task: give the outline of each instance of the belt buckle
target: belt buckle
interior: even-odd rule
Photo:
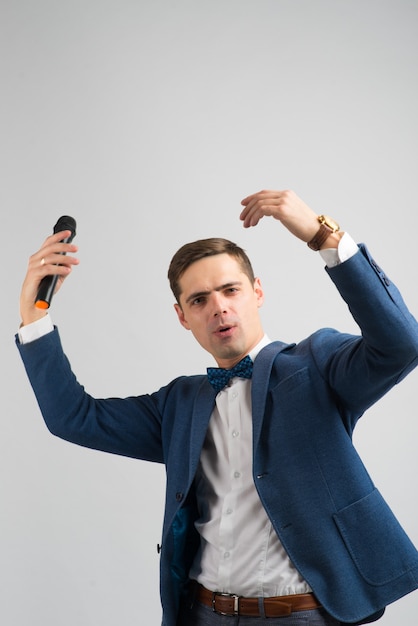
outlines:
[[[233,594],[222,592],[212,592],[212,611],[220,615],[227,616],[235,616],[239,615],[239,600],[240,596]],[[233,612],[222,612],[216,608],[216,598],[217,596],[229,598],[233,599]]]

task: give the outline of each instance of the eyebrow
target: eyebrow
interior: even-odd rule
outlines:
[[[242,285],[242,281],[234,281],[232,282],[226,283],[214,288],[214,291],[221,291],[235,286],[239,286]],[[186,300],[186,304],[187,304],[191,301],[199,297],[207,296],[212,292],[210,291],[198,291],[200,292],[195,292],[189,295]]]

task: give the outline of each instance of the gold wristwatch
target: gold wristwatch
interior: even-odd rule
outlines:
[[[319,220],[320,225],[319,229],[315,235],[307,244],[309,248],[315,251],[319,250],[326,240],[331,234],[339,231],[340,227],[337,222],[330,217],[325,215],[319,215],[317,219]]]

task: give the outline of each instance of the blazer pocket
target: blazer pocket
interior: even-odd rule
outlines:
[[[369,584],[376,586],[386,584],[403,575],[416,565],[416,550],[377,488],[367,496],[334,514],[334,520],[349,552],[360,573]]]
[[[296,389],[300,394],[300,386],[306,384],[309,380],[309,369],[305,367],[298,370],[285,378],[279,382],[271,389],[271,393],[274,394],[280,391],[280,393],[284,392],[289,393]]]

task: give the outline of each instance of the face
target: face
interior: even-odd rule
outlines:
[[[264,296],[259,278],[252,284],[248,277],[242,270],[237,259],[227,254],[220,254],[201,259],[187,268],[180,280],[181,295],[179,304],[174,304],[179,319],[184,328],[191,331],[199,344],[213,356],[220,367],[230,368],[246,355],[264,336],[259,315],[259,307],[263,304]]]

